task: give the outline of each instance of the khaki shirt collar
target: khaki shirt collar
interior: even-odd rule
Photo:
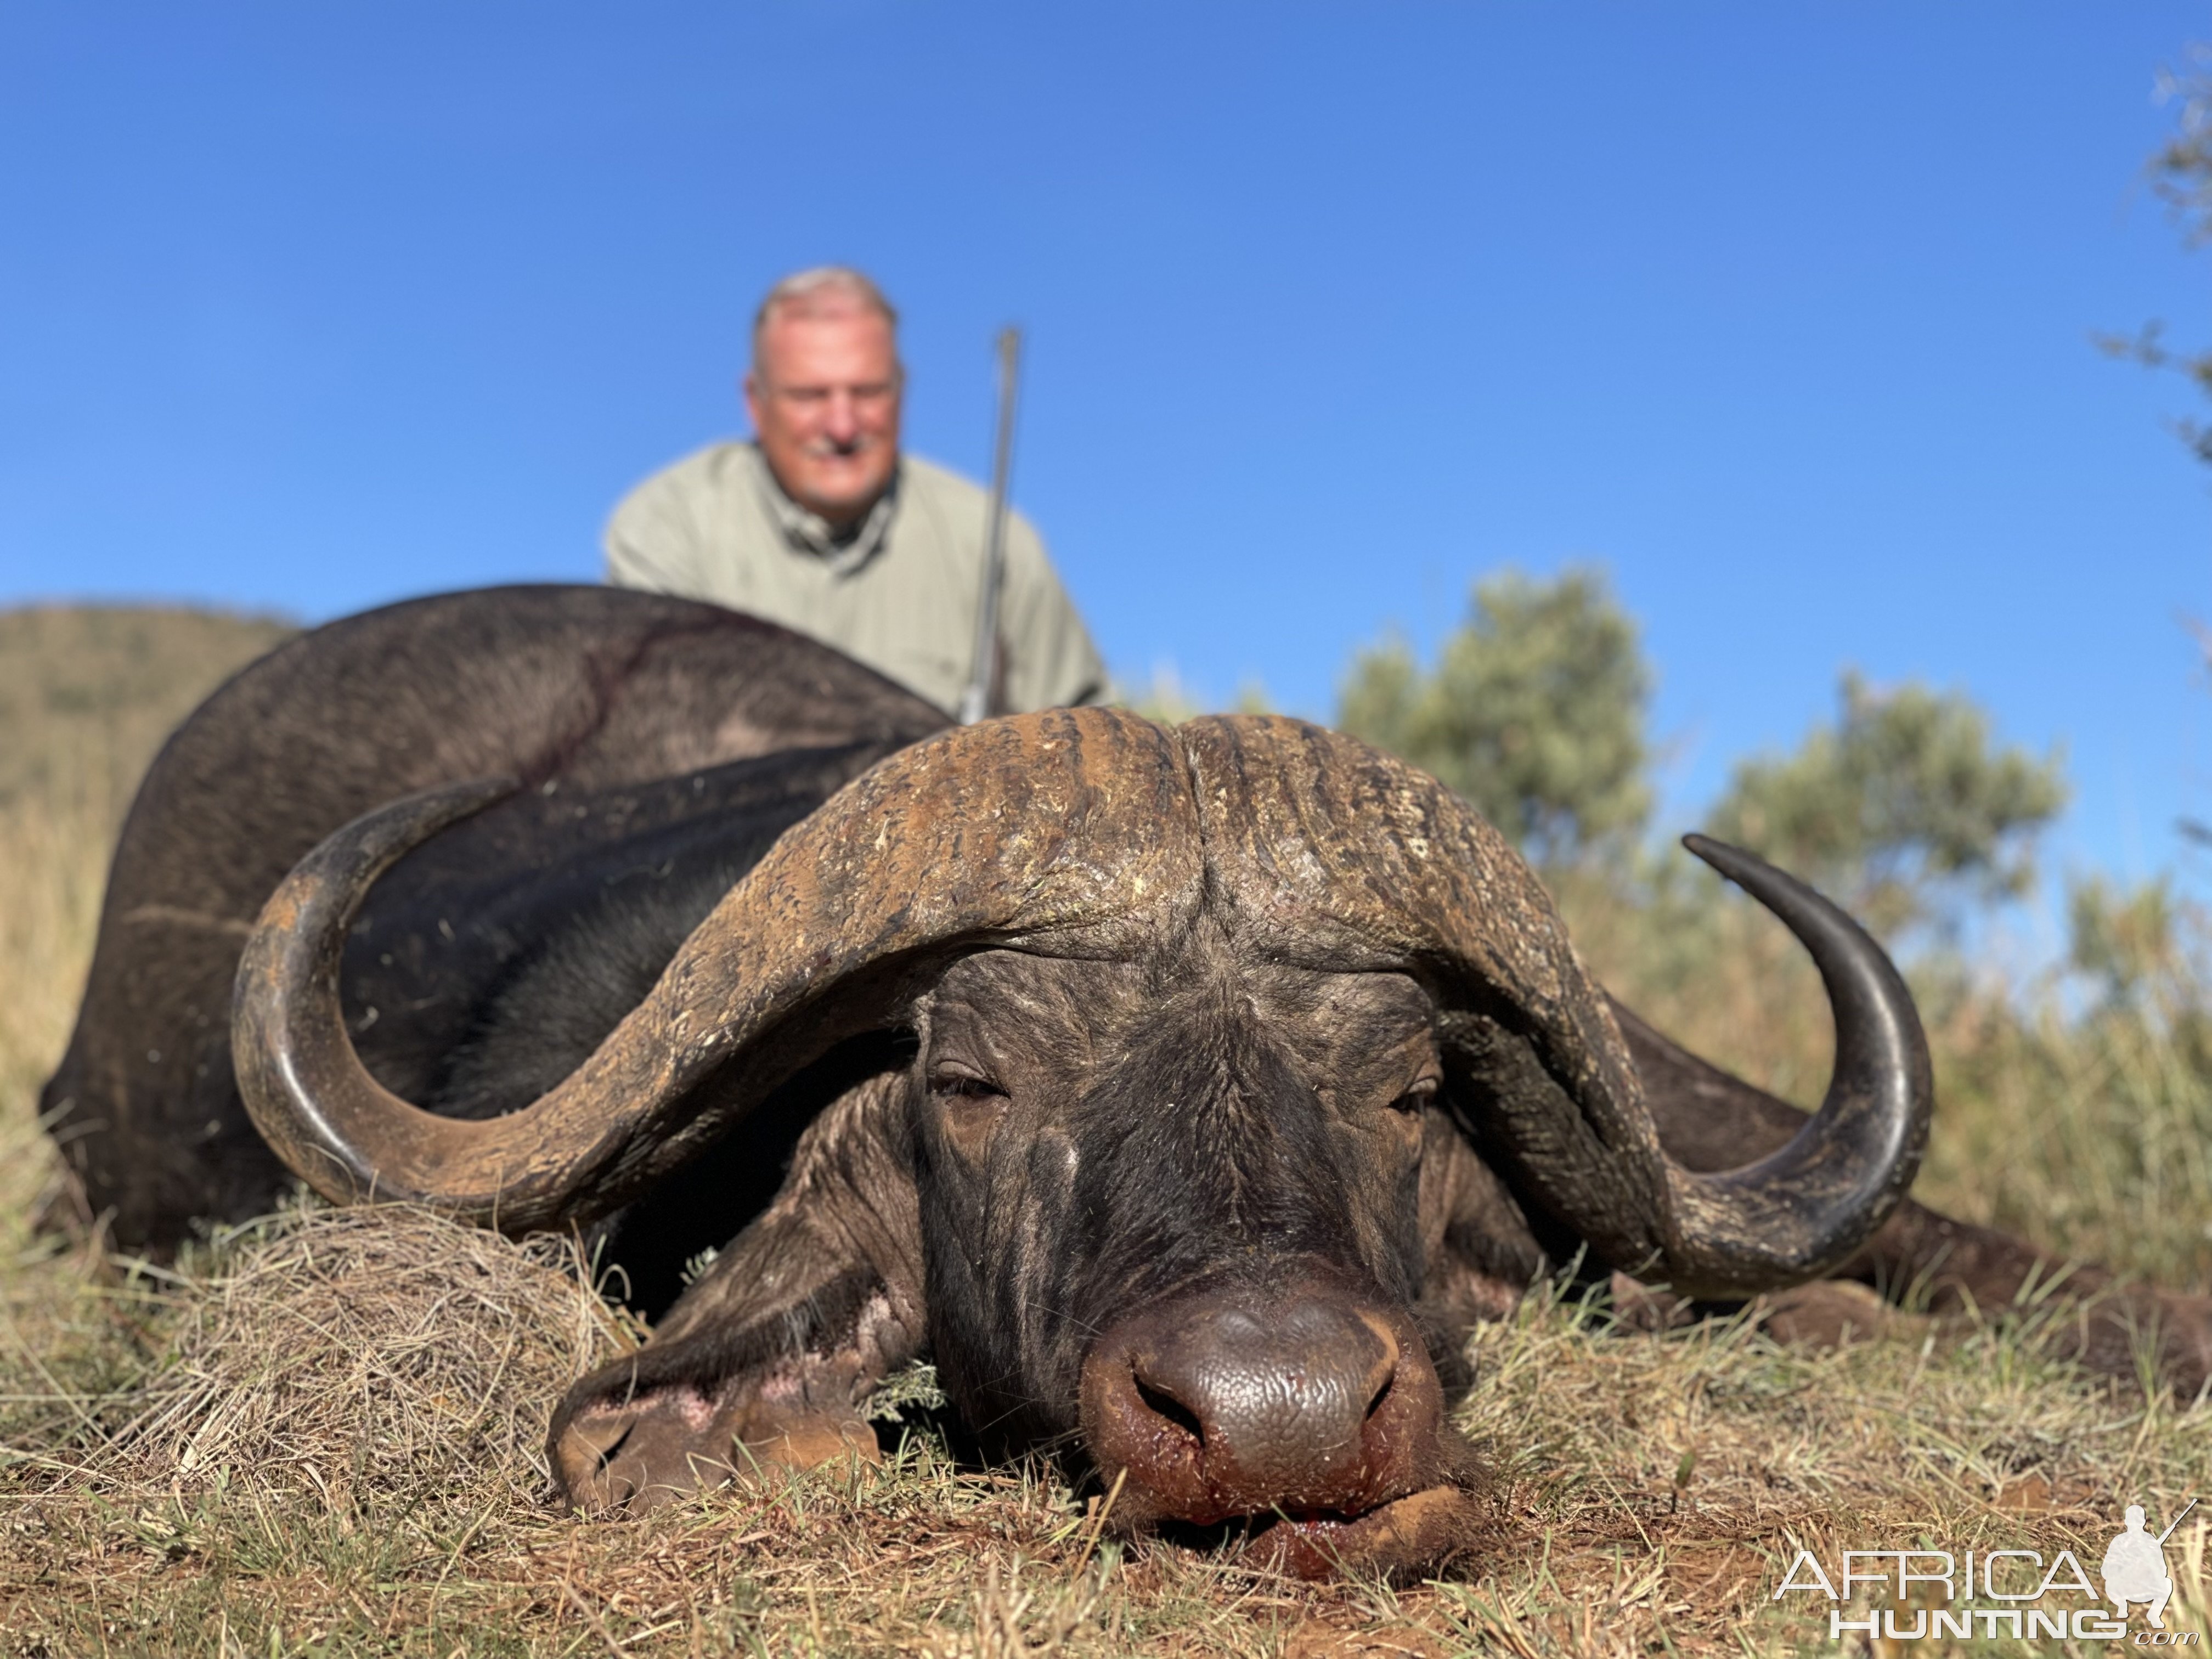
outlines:
[[[789,550],[819,560],[836,575],[850,575],[865,567],[882,550],[896,507],[903,462],[895,467],[888,487],[863,518],[840,533],[822,519],[787,495],[754,441],[748,446],[754,458],[757,483]]]

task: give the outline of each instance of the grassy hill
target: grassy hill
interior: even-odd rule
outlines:
[[[297,632],[278,618],[153,607],[42,606],[0,611],[0,809],[30,806],[118,816],[144,767],[169,732],[211,690],[239,668]]]
[[[9,1224],[30,1212],[49,1171],[48,1152],[33,1121],[34,1090],[61,1053],[89,958],[110,848],[141,775],[168,734],[206,695],[239,668],[298,631],[282,620],[179,609],[53,606],[0,611],[0,1243]]]

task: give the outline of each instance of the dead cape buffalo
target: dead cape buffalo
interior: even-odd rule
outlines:
[[[1474,1512],[1473,1457],[1443,1422],[1467,1328],[1570,1262],[1727,1301],[1839,1273],[1947,1304],[2000,1305],[2050,1263],[2023,1245],[1902,1202],[1929,1121],[1929,1065],[1911,999],[1880,949],[1811,890],[1740,852],[1699,848],[1792,928],[1822,969],[1838,1031],[1834,1082],[1813,1118],[1688,1056],[1607,998],[1581,966],[1536,880],[1486,822],[1429,778],[1349,738],[1285,719],[1215,717],[1169,729],[1117,710],[1056,711],[964,727],[834,652],[750,618],[674,599],[599,588],[519,588],[436,597],[331,623],[245,670],[180,728],[151,769],[121,837],[80,1024],[41,1103],[87,1206],[128,1245],[171,1246],[199,1218],[257,1212],[296,1174],[333,1199],[412,1198],[504,1230],[592,1226],[658,1326],[644,1350],[580,1382],[554,1413],[550,1454],[567,1498],[592,1509],[649,1502],[747,1466],[872,1451],[857,1404],[886,1369],[923,1352],[985,1449],[1073,1443],[1121,1492],[1120,1525],[1240,1525],[1298,1570],[1421,1565],[1456,1548]],[[2075,1341],[2088,1363],[2127,1370],[2138,1328],[2156,1322],[2171,1382],[2201,1386],[2212,1331],[2203,1300],[2118,1291],[2083,1301]],[[721,1253],[687,1290],[681,1267],[709,1245]]]

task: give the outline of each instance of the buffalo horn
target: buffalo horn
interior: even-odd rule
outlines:
[[[737,1121],[776,1084],[840,1037],[879,1021],[908,966],[960,945],[1048,939],[1055,953],[1124,957],[1199,902],[1200,855],[1188,775],[1166,731],[1117,710],[1049,711],[953,730],[890,757],[784,835],[688,939],[646,998],[571,1076],[526,1108],[487,1121],[442,1119],[397,1097],[368,1073],[345,1033],[338,999],[338,964],[348,929],[376,874],[440,827],[495,799],[508,785],[462,784],[386,805],[339,830],[297,866],[265,906],[241,966],[234,1011],[234,1053],[244,1097],[259,1130],[295,1172],[333,1200],[414,1200],[510,1232],[592,1218],[617,1206]]]
[[[343,1021],[339,983],[344,943],[369,886],[400,858],[438,831],[508,796],[520,786],[513,777],[469,780],[424,790],[370,811],[318,845],[293,870],[264,906],[244,950],[234,984],[232,1034],[234,1062],[244,1103],[262,1135],[288,1166],[323,1194],[346,1202],[379,1194],[379,1172],[343,1131],[363,1090],[384,1093],[359,1062]],[[429,1155],[465,1126],[411,1109],[404,1106],[402,1126],[416,1156]],[[383,1197],[403,1195],[386,1187]]]
[[[1691,847],[1777,913],[1814,955],[1835,1009],[1838,1055],[1826,1103],[1790,1145],[1747,1170],[1693,1174],[1664,1157],[1620,1030],[1534,877],[1491,826],[1435,781],[1350,738],[1288,720],[1217,716],[1169,731],[1117,710],[1053,710],[952,730],[890,757],[786,834],[682,945],[652,991],[570,1078],[520,1111],[485,1121],[445,1120],[399,1100],[367,1073],[343,1030],[337,986],[343,939],[371,883],[410,848],[512,787],[498,781],[461,784],[381,807],[336,833],[297,867],[270,900],[240,965],[233,1044],[242,1093],[260,1131],[298,1174],[333,1200],[414,1199],[510,1231],[592,1218],[617,1206],[735,1122],[776,1084],[842,1036],[879,1024],[915,972],[957,950],[991,944],[1121,960],[1166,936],[1205,899],[1262,956],[1334,971],[1410,971],[1436,985],[1465,1128],[1534,1205],[1568,1224],[1605,1262],[1705,1297],[1749,1294],[1824,1272],[1877,1227],[1916,1171],[1932,1098],[1926,1051],[1909,995],[1878,947],[1825,899],[1747,854],[1697,839]]]
[[[1194,770],[1215,885],[1266,953],[1322,967],[1412,971],[1437,986],[1442,1044],[1459,1083],[1449,1093],[1477,1149],[1505,1169],[1527,1199],[1568,1225],[1605,1262],[1696,1297],[1740,1297],[1814,1277],[1838,1263],[1884,1219],[1916,1173],[1933,1098],[1926,1048],[1910,996],[1884,954],[1849,918],[1808,888],[1746,854],[1693,836],[1691,847],[1774,911],[1809,949],[1827,984],[1838,1037],[1834,1080],[1823,1109],[1787,1147],[1748,1169],[1703,1176],[1678,1166],[1662,1152],[1634,1066],[1606,998],[1579,961],[1540,884],[1494,829],[1437,781],[1348,737],[1273,717],[1212,717],[1178,728]]]
[[[1926,1143],[1934,1101],[1930,1059],[1912,997],[1887,956],[1853,919],[1809,886],[1741,849],[1692,834],[1683,844],[1783,921],[1813,958],[1825,985],[1836,1033],[1832,1078],[1820,1109],[1787,1145],[1755,1164],[1735,1170],[1698,1174],[1669,1162],[1668,1173],[1682,1237],[1681,1258],[1668,1265],[1673,1283],[1695,1295],[1741,1294],[1799,1280],[1839,1265],[1885,1220],[1916,1176]]]

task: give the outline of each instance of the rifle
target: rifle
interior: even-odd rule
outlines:
[[[972,723],[986,716],[999,666],[998,614],[1005,556],[1004,536],[1010,483],[1011,454],[1017,395],[1021,337],[1019,327],[1010,325],[1001,331],[997,340],[1000,375],[998,418],[983,568],[969,684],[963,693],[957,718],[963,724]]]
[[[2193,1497],[2181,1511],[2159,1536],[2156,1541],[2161,1547],[2190,1511],[2195,1507],[2199,1500]]]

